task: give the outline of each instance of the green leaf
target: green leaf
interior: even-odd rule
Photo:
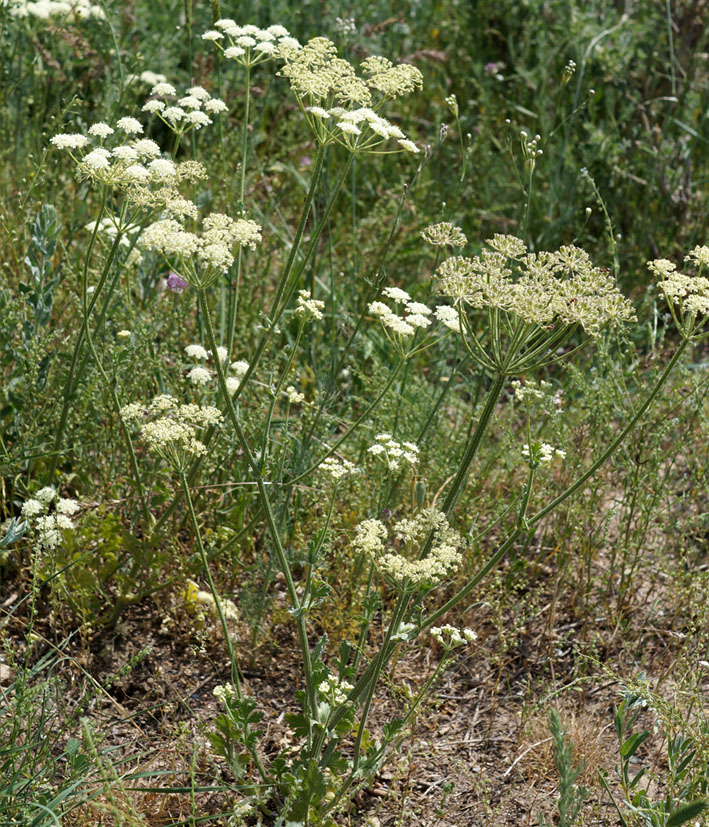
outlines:
[[[622,746],[621,745],[620,753],[623,758],[629,758],[635,753],[640,746],[650,735],[649,730],[641,733],[636,733],[628,738]]]
[[[666,823],[666,827],[677,827],[684,824],[706,811],[709,807],[709,803],[705,799],[700,799],[681,806],[672,811]]]

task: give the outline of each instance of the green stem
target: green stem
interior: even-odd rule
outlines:
[[[218,593],[213,579],[204,547],[199,526],[195,512],[188,481],[185,472],[181,470],[180,479],[189,515],[193,528],[201,561],[217,611],[230,658],[231,679],[238,698],[242,698],[241,685],[236,654]]]
[[[310,650],[304,614],[276,523],[266,484],[261,474],[260,469],[252,453],[238,418],[232,397],[228,393],[224,368],[220,360],[216,359],[218,379],[221,392],[226,402],[227,414],[255,480],[262,505],[264,509],[269,533],[286,585],[296,622],[302,656],[305,681],[310,714],[314,717],[317,708]],[[217,345],[205,290],[199,289],[200,306],[204,317],[209,343],[213,353],[217,353]]]
[[[442,510],[447,516],[451,514],[464,487],[470,467],[477,453],[479,446],[494,412],[500,395],[505,384],[506,376],[498,373],[494,378],[484,407],[475,430],[471,438],[444,503]]]
[[[141,505],[144,526],[148,527],[154,522],[145,492],[134,448],[130,434],[121,415],[121,406],[117,396],[114,383],[107,374],[96,350],[91,333],[90,325],[86,326],[86,337],[90,352],[109,391],[119,423],[120,428],[130,459],[131,466]]]

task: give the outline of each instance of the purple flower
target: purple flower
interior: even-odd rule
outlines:
[[[484,66],[484,70],[487,75],[491,75],[495,74],[498,70],[498,63],[494,62],[489,62]]]
[[[174,272],[171,271],[167,279],[167,288],[171,291],[180,294],[189,286],[187,281],[186,281]]]

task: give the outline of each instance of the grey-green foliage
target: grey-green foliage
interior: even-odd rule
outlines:
[[[620,750],[619,779],[624,798],[625,812],[621,810],[607,783],[605,776],[601,774],[601,780],[616,808],[623,827],[639,824],[645,827],[677,827],[691,821],[696,824],[706,824],[706,820],[694,821],[709,809],[709,804],[706,800],[708,776],[706,751],[698,741],[697,736],[703,739],[707,725],[701,720],[699,730],[687,720],[682,728],[676,711],[661,698],[646,689],[645,678],[641,675],[638,692],[628,692],[619,707],[614,707],[614,723]],[[653,778],[664,791],[663,797],[650,798],[648,782],[650,776],[649,768],[638,754],[641,747],[653,734],[650,729],[636,730],[636,725],[641,714],[646,708],[653,708],[663,725],[659,729],[667,738],[667,771],[664,778]]]
[[[574,767],[574,755],[573,746],[569,741],[558,711],[553,707],[548,711],[549,727],[553,741],[553,750],[555,766],[559,775],[559,797],[557,801],[557,808],[559,812],[558,827],[572,827],[576,822],[588,793],[587,788],[577,785],[577,781],[583,770],[583,764]],[[548,827],[551,823],[544,816],[539,815],[539,827]]]

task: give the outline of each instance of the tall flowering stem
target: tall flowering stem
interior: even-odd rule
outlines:
[[[226,403],[227,414],[255,480],[260,500],[265,512],[267,527],[279,565],[284,576],[289,597],[296,622],[302,657],[309,711],[314,717],[317,706],[311,654],[304,614],[277,525],[265,482],[251,450],[238,417],[233,399],[228,390],[224,368],[220,360],[215,359],[220,391]],[[218,347],[211,316],[207,295],[205,289],[200,289],[198,293],[200,306],[205,322],[210,347],[215,354]]]

